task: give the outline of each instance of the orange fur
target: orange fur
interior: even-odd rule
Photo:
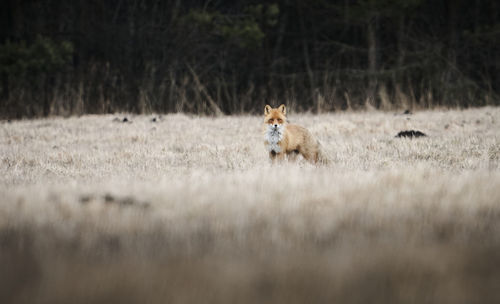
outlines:
[[[286,114],[286,109],[285,105],[281,105],[277,108],[273,108],[266,104],[264,115],[265,115],[264,124],[265,144],[269,151],[269,155],[272,161],[281,160],[285,159],[285,155],[290,160],[294,160],[299,153],[307,160],[313,163],[321,162],[325,163],[327,159],[322,152],[319,143],[308,130],[301,126],[287,123]]]

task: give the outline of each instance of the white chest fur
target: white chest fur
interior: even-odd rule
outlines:
[[[267,143],[267,147],[270,153],[271,152],[273,151],[277,153],[281,152],[281,148],[279,144],[279,142],[283,139],[284,127],[285,126],[280,125],[276,128],[275,129],[272,125],[268,125],[265,134],[265,140]]]

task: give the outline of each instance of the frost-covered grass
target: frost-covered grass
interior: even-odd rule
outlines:
[[[0,303],[269,303],[497,303],[500,299],[500,160],[500,108],[482,108],[459,111],[424,111],[408,115],[381,112],[289,115],[291,121],[305,126],[319,139],[331,160],[328,166],[315,166],[302,161],[270,166],[261,131],[262,117],[249,116],[210,118],[181,115],[166,115],[152,122],[152,116],[128,116],[131,123],[113,122],[114,116],[89,116],[0,123]],[[410,139],[394,137],[400,130],[419,129],[429,137]]]

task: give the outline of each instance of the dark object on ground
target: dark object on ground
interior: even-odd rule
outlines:
[[[403,114],[408,115],[414,114],[410,111],[412,110],[406,109],[403,113]]]
[[[407,130],[405,131],[401,131],[395,136],[398,137],[407,137],[411,138],[416,137],[426,137],[427,135],[420,131],[411,130]]]
[[[157,118],[155,117],[151,119],[151,122],[157,122]]]
[[[123,119],[116,117],[111,121],[115,122],[120,123],[118,122],[127,123],[132,123],[132,121],[131,121],[126,117],[123,118]]]

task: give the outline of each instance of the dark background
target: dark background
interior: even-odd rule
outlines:
[[[410,0],[406,1],[384,0],[303,1],[299,0],[266,1],[94,0],[64,1],[2,0],[0,17],[0,117],[13,118],[125,111],[139,113],[162,112],[186,112],[204,114],[260,113],[265,104],[286,103],[296,111],[333,111],[371,107],[383,109],[400,109],[500,105],[500,3],[495,0]]]

